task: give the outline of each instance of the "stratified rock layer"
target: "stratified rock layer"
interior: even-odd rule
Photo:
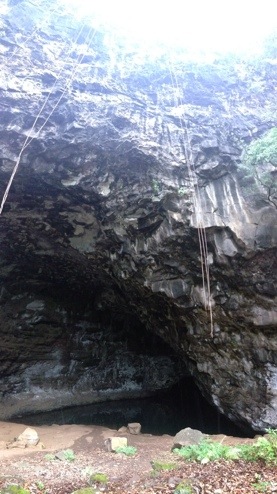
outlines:
[[[2,59],[0,127],[1,191],[5,187],[27,136],[33,138],[23,153],[1,220],[1,383],[2,401],[0,416],[7,417],[17,412],[39,410],[148,392],[168,386],[182,374],[179,365],[169,356],[147,356],[147,351],[129,349],[125,342],[149,331],[161,337],[183,360],[205,395],[224,413],[237,422],[249,424],[257,430],[277,426],[276,249],[276,199],[257,183],[251,171],[241,164],[242,152],[246,144],[276,124],[276,65],[270,60],[245,66],[240,60],[222,60],[212,64],[185,62],[183,56],[152,60],[130,47],[123,46],[112,37],[95,31],[64,14],[52,3],[25,0],[7,7],[1,21],[1,55]],[[199,224],[207,239],[207,263],[209,267],[213,318],[213,338],[202,283],[201,258],[199,248]],[[119,327],[125,330],[118,337]]]

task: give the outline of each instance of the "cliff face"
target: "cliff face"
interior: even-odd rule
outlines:
[[[55,7],[53,2],[23,1],[9,3],[1,19],[1,39],[0,180],[3,193],[26,138],[32,138],[24,150],[1,219],[1,374],[0,389],[2,395],[0,415],[5,418],[19,411],[50,409],[54,407],[146,393],[171,385],[185,370],[155,339],[151,349],[149,333],[157,335],[181,358],[203,392],[222,412],[237,422],[249,424],[257,430],[277,426],[276,249],[276,200],[241,162],[244,147],[276,124],[276,66],[272,60],[244,63],[238,60],[219,60],[212,64],[187,62],[182,54],[154,59],[78,22]],[[204,256],[209,267],[214,336],[210,336],[210,313],[205,308],[199,241],[199,224],[207,240],[207,251]]]

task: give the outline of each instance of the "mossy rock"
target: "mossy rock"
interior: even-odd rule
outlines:
[[[30,494],[30,491],[25,489],[22,487],[18,485],[13,485],[10,485],[0,490],[0,494]]]

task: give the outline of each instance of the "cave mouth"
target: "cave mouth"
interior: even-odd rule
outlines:
[[[209,434],[223,434],[244,437],[255,436],[252,430],[239,427],[224,416],[204,398],[184,362],[174,349],[158,335],[146,329],[145,325],[131,312],[107,310],[103,294],[88,303],[85,291],[82,300],[70,297],[68,291],[61,291],[58,297],[53,289],[51,295],[40,286],[40,291],[22,293],[19,286],[4,295],[5,309],[12,314],[18,329],[21,361],[14,362],[14,347],[10,363],[14,366],[12,375],[8,370],[2,381],[14,406],[11,414],[1,418],[29,425],[72,424],[99,425],[116,429],[131,422],[140,422],[144,433],[158,435],[167,434],[174,435],[183,428],[190,427]],[[13,375],[18,375],[18,387],[12,392]]]
[[[147,398],[111,401],[88,405],[68,407],[47,412],[31,414],[15,417],[11,420],[16,423],[23,423],[30,426],[49,426],[54,424],[61,425],[78,425],[101,426],[118,430],[121,427],[133,422],[139,422],[142,426],[142,433],[157,435],[169,434],[174,435],[180,430],[187,427],[200,430],[207,434],[222,434],[240,437],[254,437],[255,431],[249,428],[241,428],[223,415],[202,396],[192,377],[186,376],[170,389]]]

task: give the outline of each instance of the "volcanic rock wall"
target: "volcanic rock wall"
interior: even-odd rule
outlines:
[[[169,386],[184,372],[172,356],[151,356],[139,349],[139,357],[125,350],[129,334],[156,333],[181,358],[203,392],[221,411],[237,422],[249,424],[257,430],[277,426],[276,249],[276,204],[242,162],[243,150],[251,141],[276,125],[276,65],[273,60],[243,62],[237,58],[197,63],[178,53],[157,58],[76,20],[53,2],[9,2],[1,20],[0,184],[3,193],[24,143],[28,144],[24,150],[1,219],[1,334],[2,416],[9,416],[16,412],[110,399],[137,391],[143,393]],[[203,263],[209,270],[210,300],[213,316],[212,336],[210,314],[206,309],[207,290],[203,288]],[[198,227],[207,240],[207,251],[200,257]],[[126,329],[116,348],[114,344],[118,327]],[[82,341],[89,341],[84,352],[78,352]],[[105,393],[110,381],[112,393]]]

